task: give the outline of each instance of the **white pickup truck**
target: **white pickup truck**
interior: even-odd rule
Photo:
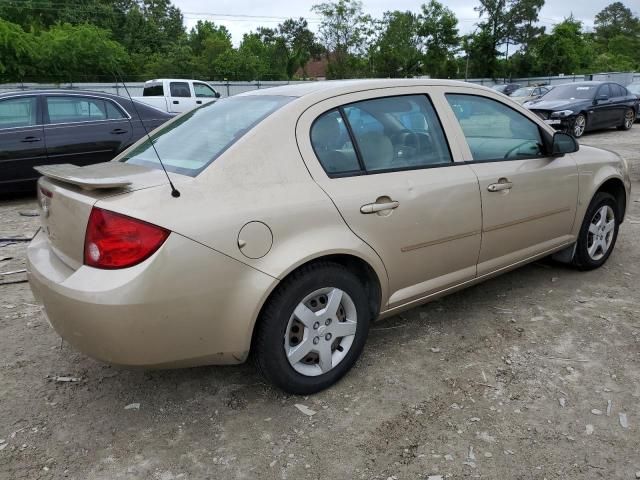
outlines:
[[[164,111],[171,113],[181,113],[192,109],[204,104],[212,102],[220,97],[220,93],[204,82],[195,80],[181,79],[156,79],[145,82],[144,89],[142,97],[133,97],[133,99],[147,104]]]

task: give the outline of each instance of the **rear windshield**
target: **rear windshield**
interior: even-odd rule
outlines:
[[[161,83],[154,83],[156,84],[152,84],[145,86],[143,92],[143,96],[164,96],[163,88],[163,84]]]
[[[532,87],[528,87],[530,88],[521,88],[514,91],[511,95],[513,97],[522,97],[531,95],[531,92],[535,89]]]
[[[632,93],[637,95],[640,94],[640,83],[635,83],[631,84],[626,87],[628,91]]]
[[[590,85],[580,84],[575,85],[561,85],[556,87],[544,96],[544,100],[563,99],[568,99],[572,100],[577,99],[592,99],[594,96],[599,84]]]
[[[154,132],[151,136],[154,146],[168,171],[193,176],[198,174],[245,134],[266,117],[293,99],[292,97],[278,96],[242,96],[226,98],[203,106],[184,114],[179,118]],[[158,169],[162,168],[149,140],[147,140],[126,153],[120,161],[139,165],[150,166]]]

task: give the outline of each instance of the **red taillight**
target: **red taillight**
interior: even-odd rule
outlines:
[[[143,261],[151,255],[164,243],[170,232],[164,228],[120,214],[94,207],[91,212],[87,226],[84,247],[84,264],[90,266],[105,269],[114,269],[130,267]]]

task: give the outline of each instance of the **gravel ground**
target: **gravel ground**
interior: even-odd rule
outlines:
[[[0,479],[202,479],[206,478],[371,479],[479,478],[496,479],[633,479],[640,470],[640,244],[640,124],[628,132],[606,131],[585,136],[581,142],[617,151],[632,163],[635,192],[614,253],[605,268],[583,274],[548,262],[536,263],[374,325],[364,355],[350,374],[335,387],[311,397],[290,397],[262,382],[251,366],[198,368],[174,371],[121,370],[93,361],[64,344],[44,320],[26,283],[5,283],[25,278],[19,274],[0,277],[0,353]],[[33,198],[0,201],[0,234],[33,235],[38,219],[20,215],[36,208]],[[25,243],[0,246],[0,273],[24,268]],[[315,414],[304,414],[296,405],[306,405]],[[56,381],[59,376],[73,378],[67,382]]]

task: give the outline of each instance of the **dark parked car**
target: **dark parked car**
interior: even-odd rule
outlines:
[[[630,84],[626,87],[629,92],[637,97],[639,104],[639,108],[637,108],[637,119],[640,119],[640,82],[635,82]]]
[[[525,103],[524,106],[531,110],[556,129],[566,131],[577,137],[583,136],[583,132],[616,126],[618,129],[627,130],[631,128],[637,115],[638,103],[636,97],[629,92],[626,88],[616,83],[606,82],[589,81],[559,85],[538,100]]]
[[[497,84],[491,87],[494,90],[504,94],[505,95],[510,96],[512,93],[521,88],[521,84],[512,83],[508,83],[510,84]]]
[[[4,93],[0,95],[0,194],[34,189],[38,175],[33,167],[38,165],[60,163],[83,165],[110,160],[145,134],[141,119],[148,130],[152,130],[174,116],[136,101],[137,113],[131,100],[115,95],[98,92],[71,90],[39,90]]]

